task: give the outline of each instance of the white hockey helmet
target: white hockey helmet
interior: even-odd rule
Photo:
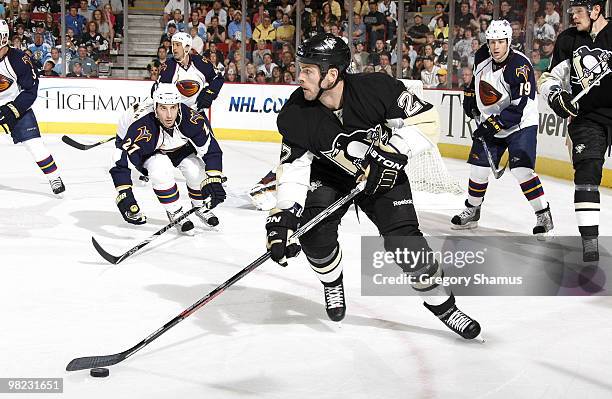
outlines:
[[[172,42],[177,42],[181,43],[185,51],[188,52],[192,47],[193,41],[192,37],[188,34],[184,32],[177,32],[172,36],[171,41]],[[186,48],[189,47],[189,49]]]
[[[7,21],[3,19],[0,19],[0,48],[3,47],[8,46],[9,43],[10,31]]]
[[[155,104],[177,104],[181,103],[181,95],[177,88],[175,84],[169,83],[159,83],[153,94],[153,100]]]
[[[486,40],[494,40],[507,39],[510,45],[512,38],[512,28],[510,24],[507,20],[502,19],[500,20],[493,20],[485,32]]]

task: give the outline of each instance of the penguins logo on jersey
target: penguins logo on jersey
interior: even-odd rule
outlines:
[[[572,83],[579,85],[583,88],[590,86],[591,82],[595,80],[603,74],[606,74],[610,72],[610,68],[607,61],[612,57],[612,52],[598,48],[594,49],[591,49],[586,46],[581,46],[573,52],[573,67],[576,73]]]
[[[200,87],[200,83],[194,80],[181,80],[176,83],[176,86],[178,90],[181,94],[182,95],[186,97],[191,97],[195,95],[199,91]]]
[[[347,134],[341,133],[335,137],[332,147],[329,151],[322,151],[323,155],[351,175],[356,175],[364,169],[361,166],[364,159],[373,142],[387,143],[389,138],[387,131],[384,130],[380,124],[374,127],[366,130],[357,130]]]
[[[4,75],[0,74],[0,92],[3,92],[9,88],[14,82],[11,78],[7,77]]]
[[[484,106],[490,106],[496,103],[502,98],[502,94],[498,91],[489,83],[481,79],[479,86],[479,95],[482,102]]]

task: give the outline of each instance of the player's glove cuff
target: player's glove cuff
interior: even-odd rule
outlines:
[[[116,203],[124,220],[130,224],[141,225],[146,223],[146,216],[143,215],[136,201],[131,188],[126,188],[128,189],[121,190],[116,198]]]
[[[571,104],[572,97],[570,93],[566,91],[562,90],[558,90],[550,95],[548,103],[551,108],[558,116],[562,118],[575,117],[578,115],[578,104]]]
[[[0,126],[7,134],[12,131],[17,122],[19,117],[21,116],[18,110],[15,105],[11,102],[0,106]]]
[[[201,186],[201,191],[205,205],[208,209],[212,209],[221,203],[226,199],[226,193],[223,187],[223,183],[228,179],[219,173],[220,174],[214,174],[207,172],[207,177],[202,181]]]

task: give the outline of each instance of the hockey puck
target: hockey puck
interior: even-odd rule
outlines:
[[[107,368],[94,368],[90,370],[90,375],[93,377],[105,377],[109,376],[109,369]]]

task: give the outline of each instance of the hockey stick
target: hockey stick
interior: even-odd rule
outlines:
[[[611,72],[610,68],[603,73],[596,79],[587,87],[582,90],[578,95],[571,100],[571,104],[574,105],[584,96],[595,86],[606,76]]]
[[[115,136],[105,139],[99,141],[91,144],[86,144],[80,143],[76,141],[70,137],[66,135],[63,135],[61,139],[64,143],[68,144],[68,145],[80,150],[88,150],[95,147],[108,142],[115,140]]]
[[[74,359],[70,361],[66,368],[67,371],[74,371],[99,367],[107,367],[121,362],[149,344],[176,325],[225,291],[225,289],[233,285],[265,262],[272,254],[268,251],[200,299],[136,345],[124,351],[112,355],[84,357]],[[364,189],[365,185],[365,181],[359,183],[352,191],[332,204],[308,222],[299,228],[291,237],[291,239],[297,239],[328,216],[350,201]]]
[[[114,256],[103,249],[92,235],[92,243],[97,252],[108,262],[115,265],[132,255],[158,237],[182,221],[196,211],[200,209],[199,207],[194,207],[184,213],[176,219],[165,226],[143,241],[121,255],[119,256]]]
[[[491,169],[495,178],[498,179],[503,175],[508,165],[509,160],[501,169],[497,169],[497,168],[493,159],[492,155],[484,138],[479,137],[478,139],[480,140],[483,146],[483,148],[487,157],[488,162]]]

